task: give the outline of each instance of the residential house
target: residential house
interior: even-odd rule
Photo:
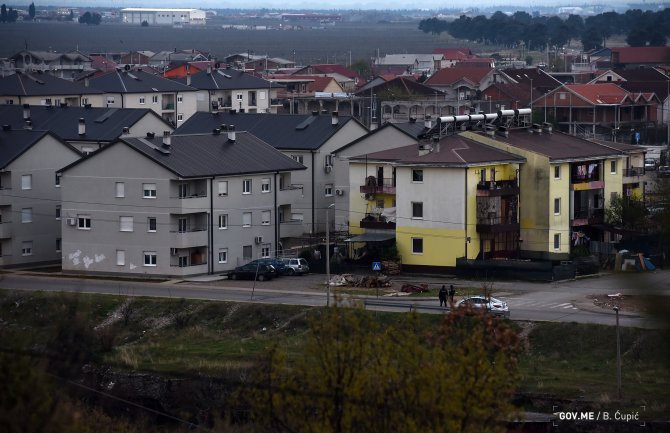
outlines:
[[[405,74],[422,74],[429,76],[447,65],[443,63],[445,59],[442,54],[437,53],[435,54],[389,54],[382,57],[375,58],[373,66],[377,74],[385,73],[388,67],[403,67]]]
[[[611,48],[611,63],[613,68],[634,68],[648,66],[669,64],[670,60],[670,47],[666,46],[658,47],[649,47],[619,47]]]
[[[150,276],[181,276],[224,272],[256,258],[274,256],[281,247],[278,212],[282,209],[290,209],[300,192],[283,186],[292,184],[292,173],[305,169],[302,165],[281,153],[251,134],[243,132],[217,130],[207,134],[148,138],[128,138],[120,140],[85,158],[62,169],[63,270],[77,272]]]
[[[229,111],[233,110],[242,112],[261,113],[276,112],[277,107],[281,105],[277,99],[276,91],[280,86],[275,83],[235,69],[219,69],[208,67],[204,71],[173,80],[181,85],[196,89],[197,111]]]
[[[297,70],[293,75],[307,75],[311,76],[318,75],[327,76],[335,78],[345,91],[350,92],[355,91],[359,83],[360,78],[356,72],[339,64],[312,64]]]
[[[420,270],[455,269],[458,258],[481,259],[518,256],[519,240],[519,191],[517,174],[525,158],[459,135],[421,138],[410,145],[365,154],[349,158],[350,186],[349,220],[355,257],[361,255],[361,248],[371,248],[371,243],[394,238],[404,269]]]
[[[462,48],[435,48],[433,51],[434,54],[438,54],[443,56],[442,68],[451,67],[460,62],[468,60],[476,57],[469,48],[460,47]]]
[[[156,55],[153,51],[143,50],[137,51],[131,51],[123,54],[120,58],[117,63],[124,65],[129,65],[148,66],[152,57]]]
[[[268,74],[264,78],[284,87],[277,90],[277,97],[279,101],[283,101],[283,106],[278,108],[278,112],[291,114],[308,113],[315,111],[336,111],[343,115],[354,115],[353,108],[353,101],[350,94],[345,91],[335,78],[329,76],[283,75]],[[288,110],[285,109],[288,104]]]
[[[62,247],[60,226],[61,220],[61,194],[60,179],[55,172],[60,168],[79,159],[81,155],[71,146],[61,140],[51,133],[44,131],[14,129],[7,125],[0,130],[0,268],[55,263],[60,262]]]
[[[610,241],[604,230],[604,212],[614,195],[621,195],[623,191],[623,180],[626,156],[621,147],[608,146],[551,130],[551,124],[535,125],[531,128],[509,129],[505,133],[490,135],[482,132],[468,131],[460,134],[465,137],[525,158],[527,162],[520,167],[519,177],[520,195],[520,258],[557,261],[569,259],[573,251],[579,247],[587,247],[587,240]]]
[[[128,137],[141,137],[149,135],[161,135],[165,131],[172,132],[174,128],[163,120],[153,111],[147,108],[143,109],[120,108],[66,107],[0,105],[0,118],[3,124],[10,125],[12,129],[29,129],[45,131],[49,131],[84,154],[90,153],[121,138]]]
[[[40,72],[32,73],[17,72],[16,74],[0,78],[0,104],[15,105],[27,104],[32,105],[59,106],[63,104],[74,107],[90,105],[99,107],[103,106],[103,91],[74,82],[55,77],[49,74]]]
[[[188,75],[193,75],[199,72],[207,69],[208,67],[213,68],[216,66],[217,62],[207,60],[209,61],[197,61],[179,64],[168,68],[162,75],[163,77],[173,79],[186,77]]]
[[[63,79],[72,80],[75,75],[85,71],[91,71],[92,58],[76,50],[62,53],[49,51],[43,51],[23,50],[10,57],[17,72],[32,73],[42,72]]]
[[[597,84],[580,84],[564,85],[534,100],[534,108],[536,112],[543,110],[550,122],[556,124],[560,128],[570,133],[619,141],[632,142],[631,135],[637,131],[645,132],[647,124],[655,122],[657,118],[657,109],[660,102],[654,94],[632,94],[613,83],[601,83]]]
[[[292,175],[292,187],[301,191],[295,201],[290,214],[287,210],[279,215],[281,221],[301,221],[303,224],[290,226],[282,230],[283,236],[298,237],[306,233],[317,233],[325,231],[326,208],[334,203],[335,185],[342,185],[346,181],[336,178],[335,173],[339,172],[332,154],[336,150],[367,133],[367,129],[353,118],[332,113],[323,114],[316,112],[310,115],[266,114],[249,113],[239,114],[233,112],[210,113],[198,112],[187,122],[176,130],[175,134],[206,133],[216,128],[224,129],[224,125],[234,125],[236,130],[249,132],[304,165],[307,170]]]
[[[527,68],[523,69],[507,69],[500,71],[509,79],[508,82],[498,82],[493,84],[481,92],[479,107],[479,111],[485,111],[490,113],[506,109],[517,109],[525,107],[531,107],[533,99],[545,94],[561,85],[561,82],[557,80],[540,68]]]
[[[424,84],[446,94],[446,99],[455,101],[455,114],[460,114],[467,113],[473,105],[473,101],[479,101],[481,92],[494,83],[509,83],[511,80],[504,74],[492,68],[472,67],[474,68],[456,67],[452,67],[439,70],[424,82]]]
[[[177,65],[195,61],[206,61],[211,59],[207,53],[204,53],[197,50],[183,50],[179,51],[175,50],[171,51],[164,50],[154,54],[149,60],[148,65],[161,71],[164,71],[172,67]]]
[[[179,126],[197,111],[197,89],[141,70],[130,71],[124,70],[117,70],[89,80],[91,88],[95,88],[104,92],[104,106],[112,108],[149,108],[156,112],[161,118],[175,126]]]

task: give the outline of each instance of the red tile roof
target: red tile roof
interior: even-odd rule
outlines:
[[[312,73],[323,74],[327,74],[336,73],[344,76],[348,78],[354,79],[358,78],[357,73],[339,64],[314,64],[306,67],[296,72],[299,74],[304,71],[306,72],[308,68],[312,68]]]
[[[664,46],[662,47],[624,47],[612,48],[612,63],[617,64],[655,64],[670,63],[670,47]]]
[[[436,48],[433,50],[433,54],[439,54],[443,55],[446,60],[463,60],[471,58],[473,55],[469,48]]]
[[[473,84],[477,84],[488,75],[492,68],[475,67],[471,68],[460,67],[460,68],[453,67],[451,68],[445,68],[438,71],[427,80],[425,84],[432,86],[433,85],[451,85],[458,81],[465,79],[470,80]]]
[[[628,92],[620,87],[613,83],[600,83],[596,84],[569,84],[564,86],[593,105],[619,104],[623,103],[630,96]]]

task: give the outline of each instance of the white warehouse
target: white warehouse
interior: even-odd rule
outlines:
[[[123,23],[140,25],[145,21],[150,25],[204,25],[206,22],[206,12],[198,9],[175,9],[129,8],[125,8],[121,10]]]

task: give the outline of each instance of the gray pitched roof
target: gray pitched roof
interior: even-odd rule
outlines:
[[[283,87],[277,84],[238,70],[232,69],[213,69],[209,74],[206,69],[195,74],[191,75],[191,87],[204,90],[221,90],[244,89],[265,89]],[[187,77],[176,79],[174,81],[184,84],[187,82]]]
[[[356,122],[349,116],[340,116],[336,126],[332,126],[332,114],[305,115],[251,113],[217,113],[197,112],[175,131],[175,135],[201,133],[209,133],[216,128],[220,128],[222,124],[229,125],[234,125],[237,131],[248,131],[279,150],[316,150],[324,144],[337,132],[349,122]]]
[[[151,74],[141,70],[134,70],[133,72],[116,70],[109,73],[90,79],[90,86],[108,93],[119,93],[182,92],[195,91],[196,89],[177,82],[173,80],[166,79],[158,75]]]
[[[401,164],[436,166],[464,167],[468,166],[495,163],[521,163],[526,162],[526,158],[486,145],[459,135],[452,135],[441,138],[439,142],[439,150],[436,146],[434,151],[421,155],[417,144],[372,153],[351,158],[351,160],[373,160],[393,162]]]
[[[209,134],[195,135],[171,136],[171,144],[169,148],[162,146],[162,136],[151,139],[143,138],[127,138],[116,142],[92,154],[87,158],[103,156],[106,150],[114,146],[125,144],[182,178],[236,175],[282,171],[289,171],[306,169],[303,165],[283,154],[251,134],[237,131],[235,142],[230,142],[226,133],[218,135]],[[61,171],[65,171],[79,162],[75,162]]]
[[[149,109],[107,108],[61,107],[30,106],[29,116],[34,130],[50,131],[59,137],[67,141],[95,141],[110,142],[119,138],[122,134],[124,126],[130,128],[146,116],[153,116],[162,121],[159,116]],[[0,123],[10,125],[15,129],[24,129],[25,121],[23,117],[23,107],[19,105],[0,105]],[[85,119],[86,133],[80,137],[78,127],[80,118]],[[172,130],[171,126],[165,123],[165,130]],[[153,131],[160,135],[163,131]]]
[[[410,137],[417,140],[426,132],[431,129],[425,128],[424,122],[408,122],[396,123],[386,122],[380,127],[371,131],[351,142],[346,144],[335,151],[335,153],[338,153],[365,140],[371,136],[387,128],[392,128],[396,129]]]
[[[99,94],[104,93],[100,90],[95,88],[88,87],[41,72],[29,74],[18,71],[16,73],[6,77],[0,78],[0,95],[9,96],[39,96],[62,95],[78,95]]]
[[[0,169],[4,169],[11,163],[44,137],[51,134],[46,131],[22,130],[6,130],[3,128],[0,132]],[[73,147],[63,142],[62,144],[68,148],[73,152],[79,154]]]

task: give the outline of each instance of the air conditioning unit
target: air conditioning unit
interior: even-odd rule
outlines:
[[[176,248],[170,248],[170,255],[172,256],[176,256],[178,253],[178,249]]]
[[[66,224],[70,226],[75,226],[76,224],[76,218],[70,217],[71,218],[66,218]]]
[[[335,192],[335,194],[339,196],[343,196],[344,194],[344,190],[340,189],[336,189]]]
[[[326,173],[330,173],[332,170],[332,165],[326,165],[325,164],[324,169]]]
[[[263,240],[262,236],[255,236],[254,240],[255,244],[260,244],[264,241]]]
[[[368,200],[374,200],[375,198],[374,194],[373,194],[367,193],[369,194],[365,194],[365,199]]]

